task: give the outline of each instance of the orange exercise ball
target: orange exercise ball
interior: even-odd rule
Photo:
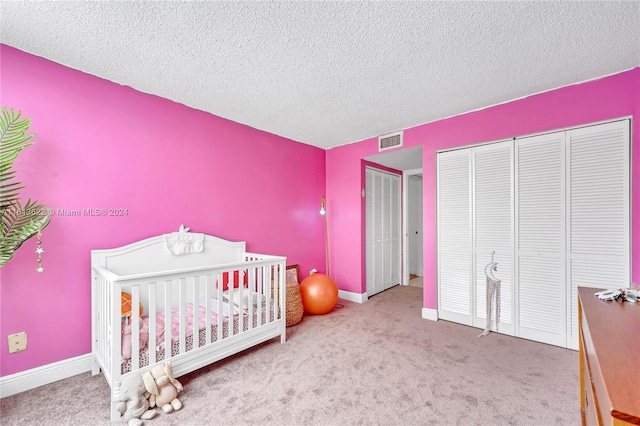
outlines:
[[[331,311],[337,303],[338,297],[338,288],[334,281],[327,275],[319,273],[314,273],[305,278],[300,285],[300,289],[304,311],[313,314],[325,314]]]

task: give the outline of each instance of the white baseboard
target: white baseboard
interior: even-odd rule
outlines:
[[[338,290],[338,297],[342,299],[358,303],[363,303],[367,301],[368,299],[366,293],[362,294],[350,292],[342,290]]]
[[[6,376],[0,377],[0,398],[2,398],[32,389],[80,374],[91,370],[92,362],[92,358],[91,354],[86,354],[21,372]]]
[[[438,313],[437,309],[427,308],[422,308],[422,318],[434,321],[438,321]]]
[[[358,303],[365,303],[368,299],[367,293],[356,293],[339,290],[339,298],[350,301]],[[438,313],[437,309],[427,308],[422,308],[422,318],[434,321],[438,321]]]

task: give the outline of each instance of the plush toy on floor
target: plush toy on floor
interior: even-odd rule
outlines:
[[[153,418],[157,412],[155,409],[149,409],[149,405],[148,396],[142,376],[138,375],[134,375],[129,377],[123,381],[120,391],[120,397],[116,409],[123,415],[123,419],[128,423],[128,426],[142,426],[142,420],[147,420]]]
[[[160,408],[166,413],[182,408],[182,404],[177,397],[178,392],[183,390],[181,383],[174,378],[172,367],[170,363],[167,361],[162,364],[154,367],[143,375],[143,379],[145,384],[146,390],[150,393],[149,402],[151,407],[156,406]]]

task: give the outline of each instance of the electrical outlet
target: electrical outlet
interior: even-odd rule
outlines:
[[[8,336],[9,353],[14,353],[20,351],[26,350],[27,342],[26,332],[22,332],[14,334]]]

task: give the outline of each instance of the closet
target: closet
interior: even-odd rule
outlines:
[[[486,281],[485,266],[494,259],[498,266],[494,273],[501,282],[498,332],[565,347],[577,348],[578,327],[577,312],[577,286],[617,288],[628,286],[630,277],[630,203],[629,199],[630,143],[630,120],[616,121],[442,152],[437,155],[438,271],[438,309],[440,318],[482,328],[486,322]],[[491,329],[496,330],[494,309]]]
[[[439,318],[473,326],[484,327],[486,320],[486,280],[484,268],[492,259],[499,264],[496,273],[501,280],[500,303],[501,307],[500,324],[501,331],[513,334],[511,269],[513,245],[513,141],[509,140],[470,148],[438,153],[438,234]]]
[[[366,197],[365,201],[366,227],[366,288],[368,297],[399,284],[401,279],[401,205],[400,176],[377,169],[365,167],[365,189]]]

